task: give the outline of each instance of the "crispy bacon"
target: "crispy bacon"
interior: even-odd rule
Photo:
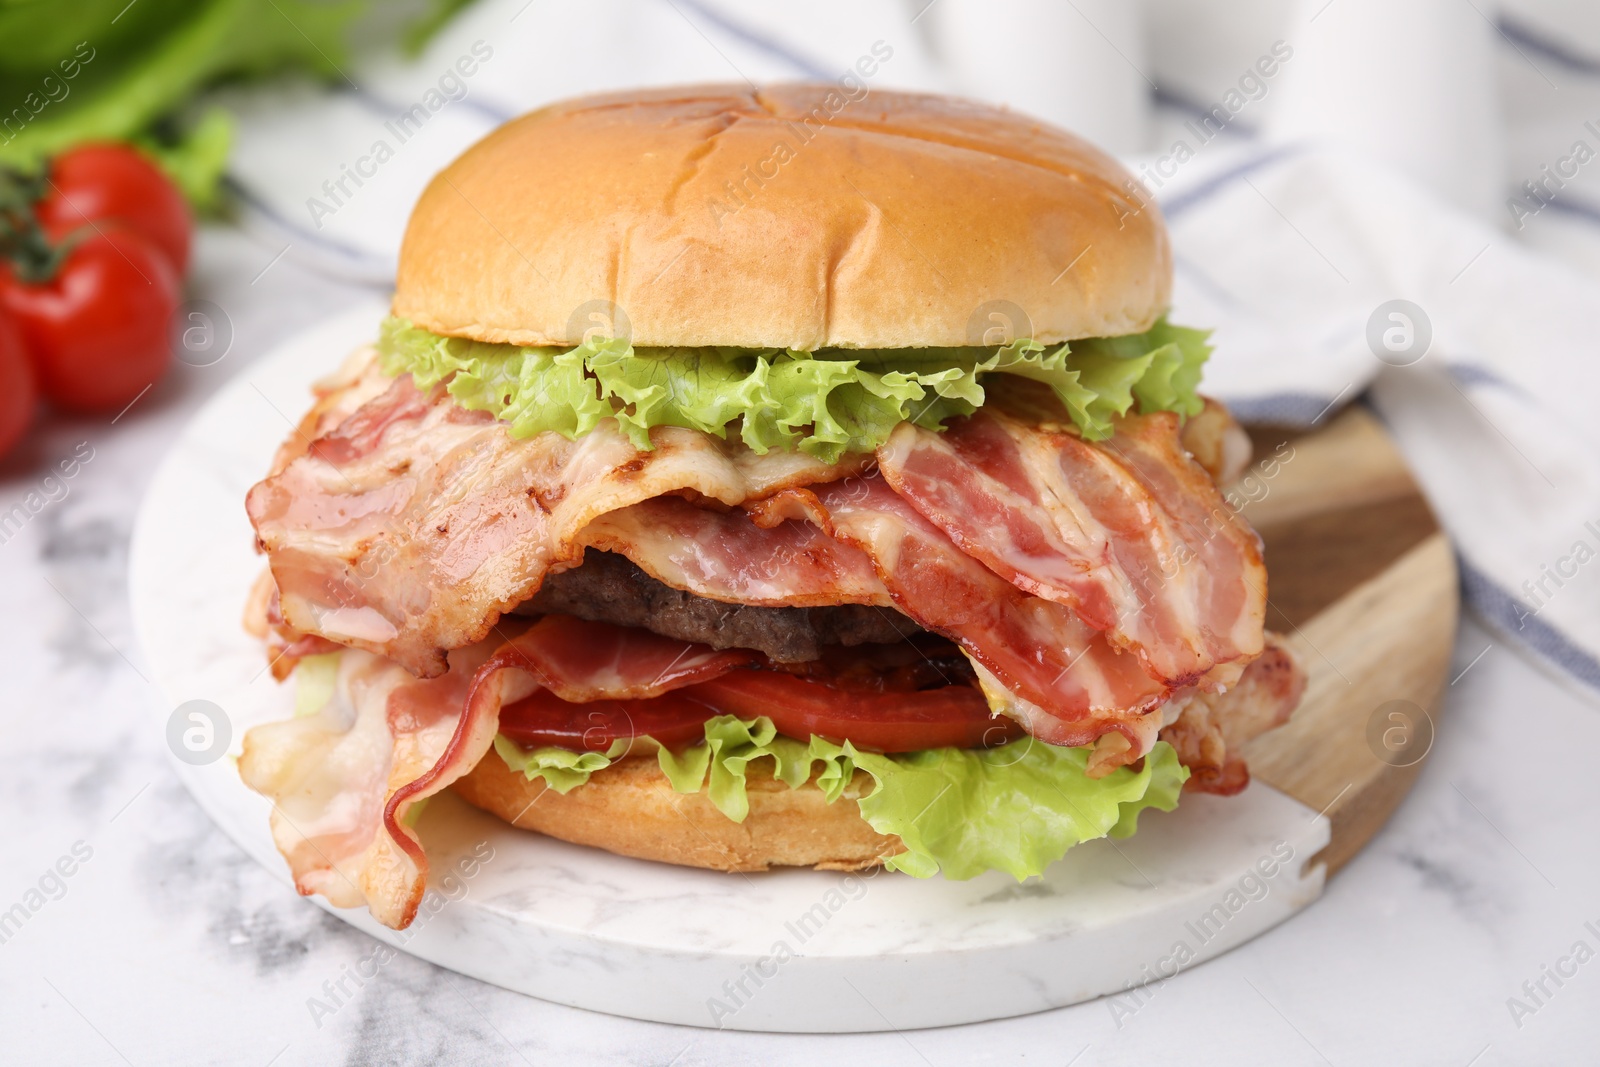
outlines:
[[[262,572],[253,584],[247,600],[243,623],[246,632],[266,643],[268,666],[274,678],[281,682],[290,676],[301,659],[308,656],[341,651],[343,647],[322,637],[300,634],[284,622],[281,615],[277,587],[268,568]]]
[[[1180,548],[1175,555],[1193,603],[1201,609],[1203,645],[1218,664],[1252,659],[1263,651],[1267,580],[1260,538],[1223,499],[1208,474],[1187,456],[1179,437],[1179,417],[1170,411],[1119,420],[1117,435],[1098,446],[1117,457],[1169,517],[1178,532]]]
[[[1065,606],[1022,592],[961,551],[949,538],[878,477],[860,477],[785,493],[810,497],[826,518],[831,533],[867,552],[899,609],[924,627],[952,639],[1007,692],[1017,695],[1043,713],[1022,719],[1032,734],[1049,743],[1075,745],[1090,743],[1109,730],[1125,734],[1130,743],[1126,763],[1146,752],[1154,734],[1140,724],[1166,697],[1168,688],[1146,674],[1134,656],[1120,654]]]
[[[574,442],[549,432],[519,441],[489,417],[381,374],[369,351],[319,388],[317,403],[247,503],[273,576],[252,594],[251,624],[277,638],[281,659],[347,646],[334,698],[316,715],[251,730],[239,768],[248,784],[274,800],[273,833],[303,893],[322,892],[341,907],[365,903],[382,922],[403,928],[420,902],[428,865],[407,814],[484,758],[503,706],[545,692],[576,703],[650,700],[684,685],[709,685],[760,658],[603,623],[551,618],[494,632],[501,614],[532,597],[548,574],[578,565],[588,548],[624,554],[655,580],[706,599],[759,607],[888,607],[960,644],[990,704],[1048,743],[1095,746],[1088,772],[1096,776],[1141,758],[1159,736],[1173,741],[1200,791],[1235,792],[1249,779],[1238,746],[1282,721],[1298,699],[1304,676],[1279,644],[1261,655],[1265,581],[1258,541],[1220,499],[1211,476],[1188,456],[1174,414],[1124,417],[1111,440],[1089,444],[1039,405],[996,403],[939,434],[902,424],[877,456],[881,474],[866,472],[869,456],[826,465],[797,452],[756,453],[690,429],[655,428],[650,451],[637,450],[610,422]],[[1226,413],[1212,419],[1210,467],[1220,474],[1229,465]]]
[[[353,351],[338,370],[313,384],[314,403],[276,453],[270,472],[276,474],[308,449],[313,441],[337,427],[369,401],[381,395],[391,387],[391,379],[383,374],[374,348],[367,346]]]
[[[1211,398],[1202,398],[1204,405],[1200,413],[1184,420],[1179,436],[1182,446],[1196,463],[1204,469],[1218,489],[1227,490],[1243,476],[1250,463],[1253,446],[1250,437],[1224,404]]]
[[[1237,684],[1222,694],[1193,689],[1174,694],[1167,716],[1174,719],[1159,735],[1173,745],[1181,761],[1192,771],[1186,790],[1228,795],[1240,792],[1249,783],[1249,771],[1239,751],[1246,742],[1287,722],[1305,690],[1306,674],[1280,636],[1268,633],[1264,652],[1247,666]]]
[[[238,770],[245,783],[274,802],[271,831],[302,895],[320,894],[339,907],[368,906],[376,920],[397,929],[410,924],[425,888],[427,863],[414,832],[404,823],[411,806],[463,775],[485,754],[495,732],[499,693],[471,691],[474,675],[493,647],[488,642],[450,653],[450,670],[434,679],[418,680],[396,664],[365,652],[343,654],[333,696],[317,714],[256,727],[246,734]]]
[[[332,698],[316,714],[253,728],[246,735],[238,769],[245,784],[273,801],[272,832],[302,894],[320,893],[340,908],[366,905],[380,922],[399,930],[412,922],[425,888],[429,864],[407,816],[415,804],[447,787],[485,757],[497,729],[500,709],[546,687],[568,699],[583,701],[646,698],[717,677],[756,658],[744,652],[721,652],[627,628],[551,616],[503,642],[499,637],[450,653],[447,672],[419,681],[399,665],[363,651],[343,654]]]
[[[902,423],[878,455],[887,483],[972,557],[1018,588],[1067,606],[1117,648],[1135,652],[1150,674],[1172,688],[1209,680],[1232,680],[1217,667],[1247,661],[1260,652],[1265,600],[1265,574],[1258,541],[1221,498],[1207,473],[1189,459],[1178,438],[1178,416],[1169,412],[1123,417],[1113,438],[1096,444],[985,409],[939,433]]]
[[[609,422],[573,442],[551,432],[518,441],[488,415],[465,411],[438,389],[423,398],[406,376],[375,396],[369,375],[343,386],[369,398],[321,436],[250,492],[246,505],[278,586],[282,615],[294,630],[391,657],[423,677],[445,671],[445,652],[483,639],[500,615],[533,594],[549,570],[581,559],[581,532],[601,515],[666,494],[686,491],[731,507],[790,486],[841,478],[861,466],[861,457],[827,465],[795,451],[758,456],[743,446],[687,429],[663,427],[652,430],[653,451],[639,451]],[[338,390],[320,399],[319,406],[340,407]]]
[[[892,602],[867,555],[807,522],[785,521],[782,516],[762,526],[744,511],[723,511],[698,507],[678,497],[661,497],[600,516],[586,528],[580,539],[589,546],[623,554],[658,581],[709,599],[760,606],[808,607],[847,604],[888,605]],[[751,505],[760,509],[788,495],[780,494]]]
[[[308,449],[319,459],[332,466],[347,465],[371,455],[381,444],[384,434],[398,422],[421,420],[432,405],[432,397],[414,388],[409,377],[392,380],[387,390],[359,408],[309,444]]]
[[[713,679],[734,669],[761,660],[759,654],[742,649],[716,650],[703,645],[657,635],[647,630],[563,616],[547,616],[507,642],[492,657],[485,670],[513,668],[530,673],[542,688],[569,702],[586,702],[604,699],[640,699],[658,696],[669,690]]]
[[[1110,729],[1128,734],[1123,763],[1139,758],[1154,742],[1160,722],[1145,715],[1164,699],[1168,688],[1142,671],[1135,657],[1117,654],[1096,631],[1076,619],[1068,608],[1021,592],[974,561],[877,478],[855,477],[810,489],[787,489],[748,506],[752,515],[699,508],[678,498],[661,498],[602,517],[584,533],[584,541],[628,556],[659,580],[702,596],[741,603],[804,604],[891,603],[922,626],[953,638],[992,674],[994,688],[1023,696],[1009,703],[1039,738],[1060,744],[1089,744]]]

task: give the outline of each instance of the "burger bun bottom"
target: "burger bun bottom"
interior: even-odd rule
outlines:
[[[753,767],[747,782],[749,816],[736,824],[716,808],[704,793],[680,794],[674,791],[653,754],[625,757],[564,795],[509,766],[492,750],[452,788],[469,803],[516,826],[566,841],[636,858],[730,872],[758,872],[777,866],[807,866],[827,870],[859,870],[879,865],[888,856],[904,851],[898,838],[877,833],[861,817],[852,793],[870,788],[871,778],[861,771],[844,796],[830,804],[812,782],[795,789]]]

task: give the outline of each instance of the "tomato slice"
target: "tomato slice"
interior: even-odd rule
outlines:
[[[961,683],[927,690],[874,692],[836,688],[825,683],[778,671],[744,670],[681,690],[722,713],[748,718],[767,714],[782,734],[803,739],[816,735],[837,743],[848,739],[860,749],[882,752],[906,752],[939,747],[988,747],[1022,736],[1021,726],[1011,719],[995,718],[978,688]]]
[[[568,702],[543,688],[528,697],[501,708],[500,732],[525,747],[556,746],[581,751],[606,751],[615,740],[647,736],[676,751],[703,740],[703,722],[719,713],[687,695],[683,688],[651,698],[626,700],[605,699],[582,703]]]
[[[1023,730],[1013,720],[993,717],[979,689],[967,683],[927,689],[873,689],[864,685],[838,686],[776,669],[739,669],[712,680],[680,688],[654,698],[571,703],[543,690],[501,709],[500,732],[528,748],[549,745],[600,752],[620,738],[648,736],[674,750],[700,741],[705,720],[720,714],[732,714],[743,718],[770,717],[781,734],[802,739],[815,735],[837,742],[848,740],[861,749],[889,753],[940,747],[987,747],[1022,737]]]

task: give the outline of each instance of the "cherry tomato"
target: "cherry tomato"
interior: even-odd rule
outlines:
[[[20,439],[31,424],[37,403],[37,387],[20,330],[6,315],[0,315],[0,456],[4,456]]]
[[[151,161],[130,146],[115,144],[93,144],[73,148],[52,160],[44,197],[34,206],[37,219],[51,240],[59,240],[90,224],[114,221],[150,240],[161,250],[180,279],[188,264],[193,220],[181,192]]]
[[[0,306],[12,315],[20,327],[44,396],[62,408],[81,412],[118,412],[161,376],[171,359],[166,330],[181,298],[178,278],[165,255],[149,240],[128,230],[107,226],[101,232],[91,232],[72,246],[54,277],[41,284],[25,284],[8,270],[0,277]]]

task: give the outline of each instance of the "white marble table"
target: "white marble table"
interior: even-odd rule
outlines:
[[[0,470],[0,512],[37,491],[38,513],[0,545],[0,648],[5,648],[0,807],[7,848],[0,875],[0,1018],[0,1063],[217,1063],[236,1064],[419,1063],[814,1064],[824,1058],[874,1064],[1032,1063],[1532,1064],[1593,1062],[1600,1031],[1600,962],[1574,962],[1577,941],[1599,951],[1600,861],[1592,813],[1600,799],[1591,754],[1600,749],[1600,709],[1497,645],[1470,623],[1463,628],[1439,742],[1413,794],[1390,825],[1308,911],[1255,941],[1154,990],[1142,1004],[1103,1000],[1015,1020],[947,1029],[849,1036],[770,1036],[647,1024],[551,1005],[466,979],[402,955],[375,967],[375,941],[295,897],[281,873],[261,868],[214,828],[177,782],[152,717],[126,604],[126,546],[135,508],[156,461],[203,398],[275,343],[363,295],[297,271],[288,256],[257,277],[277,252],[224,230],[204,235],[192,289],[228,310],[236,333],[233,351],[212,368],[181,367],[116,424],[54,420]],[[43,484],[44,474],[86,440],[94,455],[69,482]],[[343,980],[345,993],[332,1015],[309,1010]]]

